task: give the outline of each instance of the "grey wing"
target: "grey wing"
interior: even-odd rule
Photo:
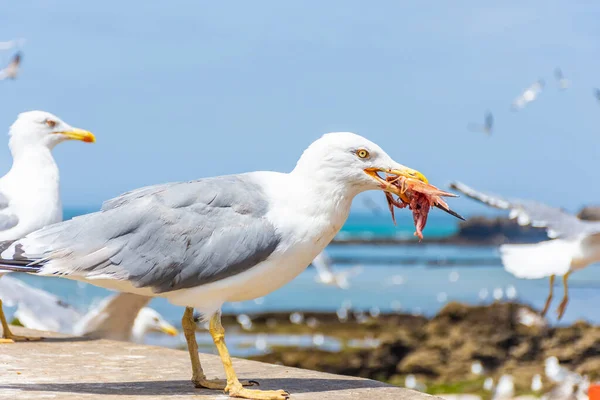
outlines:
[[[17,225],[19,221],[16,215],[10,207],[8,198],[0,192],[0,231],[11,229]]]
[[[189,182],[164,185],[158,190],[151,190],[145,194],[135,195],[113,207],[105,207],[105,211],[90,214],[44,228],[14,243],[9,250],[2,252],[3,258],[11,256],[43,259],[41,273],[76,275],[84,277],[105,277],[111,279],[129,280],[135,287],[149,287],[157,293],[203,285],[246,271],[269,257],[279,244],[280,238],[275,228],[266,217],[269,205],[259,185],[248,175],[234,175]]]
[[[115,198],[105,201],[102,205],[101,210],[104,211],[124,205],[145,196],[158,194],[163,190],[172,186],[176,184],[172,183],[168,183],[166,184],[162,184],[149,186],[133,190],[125,193]]]
[[[0,280],[0,296],[6,305],[17,307],[15,314],[23,325],[30,328],[58,332],[69,333],[72,325],[82,316],[77,310],[57,297],[43,290],[32,287],[20,280],[9,275],[5,275]]]
[[[568,213],[561,209],[550,206],[545,204],[527,200],[509,200],[496,196],[483,193],[475,190],[466,185],[459,182],[455,182],[449,185],[452,188],[475,200],[496,208],[510,210],[510,219],[516,219],[520,225],[530,225],[536,227],[546,228],[549,237],[553,238],[562,237],[571,237],[580,235],[584,233],[600,230],[600,224],[583,221],[573,215]]]

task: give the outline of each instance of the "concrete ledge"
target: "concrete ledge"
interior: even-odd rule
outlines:
[[[15,333],[47,337],[44,341],[12,344],[0,344],[0,398],[21,399],[141,399],[228,399],[228,395],[218,392],[194,388],[190,381],[191,371],[187,352],[177,350],[105,340],[90,340],[45,332],[15,328]],[[370,380],[273,365],[239,359],[234,359],[234,366],[240,378],[260,381],[260,389],[284,389],[290,391],[292,400],[336,399],[421,400],[432,399],[436,397]],[[225,375],[220,360],[217,356],[201,354],[201,360],[205,372],[209,378]]]

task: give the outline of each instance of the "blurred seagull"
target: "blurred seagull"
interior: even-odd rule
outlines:
[[[599,101],[600,103],[600,89],[596,88],[594,90],[594,95],[598,102]]]
[[[513,101],[511,108],[514,111],[522,109],[529,103],[534,101],[541,92],[544,86],[544,81],[540,79],[528,88],[520,95]]]
[[[25,42],[25,39],[21,38],[19,39],[18,39],[7,41],[0,42],[0,51],[9,50],[10,50],[16,47],[20,47],[19,48],[23,46]]]
[[[489,112],[486,112],[483,125],[472,123],[468,126],[471,131],[482,132],[491,135],[492,131],[493,131],[494,119],[492,113],[488,111]]]
[[[459,182],[455,182],[450,185],[452,189],[456,190],[475,200],[499,209],[510,210],[510,219],[516,218],[518,224],[524,226],[545,227],[549,238],[554,239],[534,244],[524,244],[504,245],[500,247],[501,256],[504,267],[507,271],[520,278],[531,279],[550,278],[550,291],[541,316],[546,314],[553,296],[554,281],[556,275],[563,276],[564,296],[557,310],[559,321],[565,312],[568,301],[568,279],[571,273],[600,260],[600,222],[592,222],[584,221],[562,210],[544,204],[526,200],[509,200],[479,192]]]
[[[363,198],[363,203],[373,214],[378,215],[382,215],[384,208],[382,207],[374,201],[371,197],[365,196]]]
[[[9,145],[13,159],[11,170],[0,179],[0,241],[13,240],[20,238],[35,230],[62,220],[62,207],[59,195],[59,170],[51,152],[56,145],[67,140],[80,140],[86,142],[95,142],[95,136],[89,132],[72,127],[54,115],[41,111],[31,111],[20,114],[10,129]],[[32,339],[13,335],[2,311],[1,292],[0,295],[0,320],[3,330],[3,335],[0,343]],[[4,274],[0,271],[0,277]]]
[[[535,374],[532,378],[531,384],[530,387],[531,391],[536,392],[542,391],[543,385],[542,379],[540,374]]]
[[[554,72],[554,75],[558,83],[560,89],[563,90],[567,89],[569,87],[570,83],[566,78],[564,78],[562,71],[560,68],[556,68]]]
[[[20,65],[22,57],[20,52],[15,54],[15,55],[11,61],[4,69],[0,70],[0,80],[10,79],[15,80],[20,70]]]
[[[0,292],[6,304],[17,307],[15,315],[24,327],[33,329],[71,334],[90,337],[142,343],[145,335],[150,332],[159,332],[174,336],[179,332],[153,309],[146,307],[151,298],[128,293],[121,293],[107,297],[99,304],[84,315],[70,305],[46,291],[32,287],[20,280],[6,275],[0,281]]]
[[[512,400],[514,397],[514,380],[512,376],[505,374],[500,377],[498,383],[493,391],[492,400]]]
[[[357,275],[362,272],[362,267],[358,266],[338,272],[334,272],[331,266],[332,262],[323,250],[312,262],[312,264],[315,268],[317,272],[317,276],[315,277],[315,281],[326,285],[336,286],[342,289],[348,289],[350,286],[348,277]]]

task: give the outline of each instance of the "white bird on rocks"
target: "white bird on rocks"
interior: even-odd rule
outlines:
[[[514,380],[512,376],[505,374],[500,377],[498,383],[493,391],[492,400],[512,400],[514,397]]]
[[[399,186],[382,178],[390,175],[412,180],[427,188],[427,180],[421,173],[397,163],[376,144],[356,134],[344,132],[325,135],[311,144],[303,153],[292,172],[282,173],[264,171],[208,178],[189,182],[162,184],[138,189],[104,203],[102,210],[44,228],[10,244],[2,252],[0,266],[7,270],[79,280],[110,289],[142,295],[164,297],[173,304],[186,307],[182,321],[192,366],[192,380],[195,386],[226,391],[232,397],[272,400],[288,399],[290,394],[284,390],[266,391],[246,389],[252,382],[238,380],[225,344],[220,309],[225,302],[245,301],[264,296],[281,287],[300,274],[337,234],[348,217],[352,201],[357,194],[369,190],[381,190],[402,197],[408,196]],[[209,321],[209,330],[224,365],[227,380],[208,380],[201,367],[195,334],[194,307]]]
[[[95,136],[87,131],[72,127],[52,114],[41,111],[22,112],[10,128],[9,135],[9,145],[13,160],[11,170],[0,179],[0,241],[15,240],[45,226],[62,221],[62,207],[59,194],[59,170],[51,152],[56,145],[67,140],[80,140],[86,142],[95,142]],[[2,309],[2,301],[0,292],[0,321],[3,331],[0,343],[12,342],[16,340],[30,340],[37,339],[14,335],[10,330]],[[0,271],[0,277],[4,274]]]
[[[472,363],[471,368],[471,373],[473,373],[475,375],[479,375],[483,374],[484,370],[483,366],[480,361],[476,361]]]
[[[568,301],[568,278],[572,272],[582,269],[595,262],[600,261],[600,222],[584,221],[562,210],[544,204],[526,200],[507,200],[500,197],[479,192],[459,182],[455,182],[449,186],[473,199],[495,208],[510,210],[510,218],[515,218],[520,225],[528,225],[545,228],[549,238],[553,239],[534,244],[507,244],[500,247],[501,256],[504,267],[507,271],[520,278],[531,279],[550,278],[550,290],[543,310],[541,314],[545,316],[553,297],[554,281],[557,275],[563,277],[564,296],[557,310],[559,321],[564,314]]]
[[[545,369],[544,370],[546,377],[555,383],[559,383],[570,377],[573,377],[577,375],[566,368],[560,365],[558,358],[554,356],[549,356],[551,357],[546,358],[544,364]]]
[[[147,333],[158,332],[174,336],[178,334],[177,329],[170,324],[156,311],[146,306],[152,298],[128,293],[121,293],[109,296],[101,301],[97,306],[91,308],[85,315],[75,308],[52,294],[41,289],[35,288],[16,278],[9,276],[5,276],[0,281],[0,291],[6,304],[16,307],[15,316],[23,326],[32,329],[70,334],[95,338],[101,338],[142,343]]]
[[[492,377],[487,377],[484,381],[483,385],[483,389],[490,392],[493,390],[494,386],[494,382]]]
[[[426,390],[426,386],[421,382],[418,381],[415,375],[411,374],[410,374],[405,377],[405,387],[409,389],[416,390],[422,392]]]
[[[535,374],[532,378],[531,386],[530,387],[533,392],[539,392],[542,390],[543,386],[543,384],[542,379],[540,374]]]
[[[334,272],[331,265],[332,263],[324,250],[310,263],[315,267],[317,274],[315,281],[319,283],[338,287],[342,289],[347,289],[350,287],[349,278],[358,274],[363,271],[361,266],[357,266],[338,272]]]

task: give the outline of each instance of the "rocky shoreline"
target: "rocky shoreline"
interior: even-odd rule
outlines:
[[[595,379],[600,379],[600,328],[581,321],[567,327],[550,327],[528,306],[516,303],[496,303],[485,306],[471,306],[450,302],[431,320],[419,315],[387,314],[374,317],[351,313],[345,322],[341,322],[335,313],[303,313],[303,320],[312,323],[290,324],[288,313],[274,313],[252,316],[252,333],[323,334],[346,342],[353,339],[367,339],[377,344],[371,348],[342,347],[340,352],[332,352],[316,348],[274,347],[267,354],[255,356],[250,359],[326,372],[370,378],[403,386],[405,376],[412,374],[426,384],[430,393],[449,392],[448,385],[453,384],[456,392],[478,392],[485,376],[497,377],[506,373],[513,375],[517,392],[528,392],[532,377],[536,374],[544,375],[544,360],[553,355],[567,368]],[[471,368],[474,362],[480,362],[485,372],[481,375],[472,374]],[[234,316],[223,316],[227,325],[235,324]],[[544,382],[545,387],[551,387],[550,382]]]

